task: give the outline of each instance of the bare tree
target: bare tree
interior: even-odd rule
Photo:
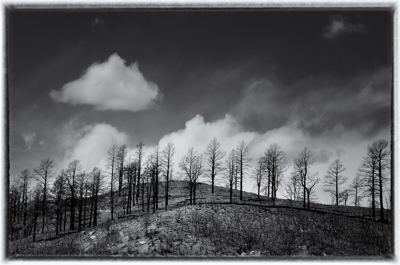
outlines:
[[[139,143],[137,146],[137,153],[136,151],[137,159],[136,157],[137,163],[137,184],[136,199],[137,203],[139,203],[140,185],[141,177],[141,173],[142,159],[144,154],[143,153],[143,144],[144,143],[140,142]]]
[[[36,239],[37,221],[37,220],[39,213],[40,197],[44,197],[42,195],[42,188],[39,183],[39,185],[37,185],[34,191],[34,208],[33,227],[33,241],[34,243]]]
[[[173,166],[173,164],[172,160],[175,153],[175,149],[173,143],[169,142],[162,152],[162,164],[164,177],[165,193],[165,209],[167,209],[168,205],[169,188],[171,177],[171,170]]]
[[[369,147],[368,151],[372,159],[376,160],[377,173],[379,188],[380,215],[381,220],[385,219],[384,218],[384,214],[383,193],[383,187],[388,178],[387,171],[389,171],[390,163],[390,150],[387,149],[389,144],[387,140],[378,140],[373,142],[372,146]]]
[[[361,165],[358,170],[358,174],[362,175],[362,180],[364,188],[365,188],[364,191],[363,195],[370,198],[371,204],[372,217],[375,217],[375,208],[377,192],[378,191],[376,187],[377,185],[377,173],[376,175],[377,167],[377,162],[373,155],[370,151],[370,147],[368,147],[368,152],[366,156],[364,157]]]
[[[300,193],[301,186],[300,179],[298,175],[299,174],[291,174],[291,176],[287,179],[283,181],[283,190],[282,195],[287,199],[295,201],[299,199],[300,195],[299,193]]]
[[[27,169],[26,169],[21,172],[19,178],[21,185],[22,206],[21,208],[23,216],[23,220],[24,234],[25,238],[27,235],[27,228],[26,230],[28,211],[28,198],[29,188],[31,180],[33,177],[29,170]]]
[[[86,179],[84,183],[85,194],[84,198],[83,221],[83,229],[87,228],[86,227],[86,220],[87,220],[86,216],[87,212],[87,208],[88,192],[90,192],[91,188],[91,182],[89,178],[90,178],[90,174],[88,174]]]
[[[38,168],[37,167],[34,171],[36,178],[41,184],[43,189],[42,195],[43,193],[42,200],[42,233],[44,233],[44,228],[46,215],[47,205],[47,199],[49,180],[53,177],[53,173],[52,170],[54,166],[53,161],[48,158],[43,160],[42,160]]]
[[[128,214],[132,212],[132,204],[135,205],[135,199],[134,201],[135,195],[136,179],[137,169],[137,165],[136,161],[130,161],[126,166],[125,168],[127,181],[128,189],[128,197],[127,202],[126,213]]]
[[[325,188],[324,191],[327,192],[331,193],[335,198],[336,202],[336,206],[340,205],[339,204],[340,185],[342,185],[347,181],[347,177],[343,176],[344,175],[340,174],[346,170],[343,165],[340,159],[336,159],[329,167],[325,176],[324,181]]]
[[[195,161],[195,163],[193,169],[193,203],[196,204],[196,194],[197,184],[200,177],[203,173],[203,155],[198,155]]]
[[[350,195],[354,195],[354,205],[355,207],[359,207],[359,203],[362,198],[363,198],[361,195],[361,190],[363,186],[363,184],[362,177],[360,173],[357,173],[355,178],[354,178],[352,183],[350,186]]]
[[[234,170],[234,174],[235,182],[234,180],[235,186],[235,190],[239,190],[237,188],[238,182],[238,178],[240,170],[239,167],[238,162],[237,164],[236,149],[235,151],[235,155],[236,161]]]
[[[284,172],[288,169],[288,160],[285,153],[281,150],[279,145],[273,142],[266,151],[264,155],[264,167],[267,171],[268,179],[268,187],[271,183],[271,196],[275,205],[276,194]]]
[[[151,198],[152,188],[154,173],[154,166],[152,162],[153,158],[152,153],[151,155],[147,157],[147,161],[145,163],[144,170],[142,176],[142,187],[144,188],[142,191],[142,195],[143,197],[145,193],[144,191],[146,191],[146,196],[147,208],[147,212],[151,211],[150,210],[150,204]],[[142,210],[144,211],[144,200],[142,196]]]
[[[92,184],[92,189],[93,187],[92,194],[92,200],[93,210],[91,210],[91,212],[90,219],[92,215],[93,212],[93,226],[96,226],[97,224],[98,208],[98,199],[99,193],[102,187],[103,183],[103,178],[101,172],[101,170],[96,167],[92,170],[91,174],[93,179]]]
[[[9,226],[10,231],[9,231],[11,239],[12,240],[16,239],[15,238],[15,226],[18,221],[19,217],[20,219],[19,212],[19,206],[21,195],[18,183],[14,183],[10,188],[9,201],[9,209],[10,217],[9,222],[10,228]],[[17,237],[18,239],[18,233],[16,233]]]
[[[298,158],[294,159],[294,170],[293,174],[297,175],[299,177],[301,185],[303,188],[303,208],[306,209],[306,199],[308,194],[308,208],[310,199],[309,196],[313,187],[318,183],[318,179],[315,175],[310,173],[310,169],[311,165],[316,161],[311,151],[306,147],[305,147],[299,155]]]
[[[123,185],[123,181],[124,163],[126,158],[127,152],[127,148],[126,144],[122,144],[118,149],[116,157],[116,168],[118,172],[118,194],[120,197],[122,187]]]
[[[114,218],[114,176],[116,172],[116,170],[118,159],[118,155],[119,147],[115,144],[113,144],[109,149],[107,153],[107,164],[106,166],[110,175],[110,196],[111,216],[111,220],[115,219]]]
[[[67,179],[66,172],[62,169],[60,173],[57,177],[53,185],[54,186],[53,191],[55,195],[56,211],[56,225],[55,232],[57,236],[61,230],[62,210],[62,204],[63,194],[65,193],[66,179]]]
[[[182,159],[179,165],[179,166],[186,175],[189,182],[190,200],[190,204],[195,204],[196,202],[196,193],[197,183],[198,179],[202,173],[202,159],[203,159],[202,155],[197,154],[197,152],[192,148],[190,148],[187,153]]]
[[[235,150],[231,150],[231,151],[226,159],[225,164],[225,175],[224,173],[225,179],[229,187],[230,195],[230,203],[234,202],[233,201],[233,186],[235,179],[236,160],[236,154]]]
[[[255,181],[255,185],[257,189],[257,195],[258,199],[260,197],[260,193],[261,187],[263,180],[264,168],[263,164],[263,159],[264,158],[260,157],[253,172],[252,177]]]
[[[211,182],[211,190],[213,194],[214,192],[214,187],[215,179],[218,174],[221,170],[222,165],[222,161],[221,160],[225,157],[225,153],[221,149],[221,145],[218,141],[216,137],[214,137],[210,143],[207,146],[205,153],[204,152],[205,163],[207,167],[206,172],[205,172],[207,177],[210,178]]]
[[[77,175],[77,186],[79,193],[79,199],[78,218],[78,231],[81,231],[82,229],[83,208],[83,198],[85,187],[85,183],[87,178],[87,174],[84,172]]]
[[[67,179],[69,187],[71,192],[70,203],[70,230],[74,230],[75,228],[74,224],[75,222],[75,201],[76,197],[75,193],[76,185],[76,177],[80,172],[81,168],[80,161],[78,160],[73,160],[73,161],[69,163],[67,171]]]
[[[250,159],[248,157],[248,146],[244,140],[240,141],[237,147],[236,152],[237,163],[239,172],[240,180],[240,200],[244,199],[243,198],[243,194],[242,196],[243,190],[243,181],[246,171],[249,166]]]
[[[153,182],[153,194],[154,208],[157,209],[158,209],[159,186],[159,176],[161,169],[161,161],[160,157],[159,146],[158,145],[154,148],[153,157],[153,177],[154,175]]]

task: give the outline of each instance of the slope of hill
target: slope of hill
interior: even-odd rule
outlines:
[[[152,213],[142,213],[140,204],[134,207],[134,214],[124,217],[120,211],[120,218],[114,221],[105,221],[96,227],[58,237],[45,238],[33,244],[30,237],[9,243],[9,253],[11,257],[41,256],[128,257],[267,257],[307,257],[311,256],[328,257],[356,256],[358,258],[365,256],[392,257],[392,228],[390,223],[377,222],[367,218],[355,218],[353,207],[342,207],[336,210],[343,213],[328,211],[329,207],[316,204],[312,205],[313,211],[289,207],[297,204],[286,200],[276,200],[277,207],[271,207],[272,201],[268,198],[245,192],[243,201],[238,201],[239,191],[234,191],[234,204],[229,204],[229,190],[222,187],[215,187],[215,193],[211,194],[209,184],[199,184],[197,195],[197,205],[188,205],[188,195],[187,182],[175,181],[171,192],[169,209],[165,212],[161,193],[159,209]],[[102,220],[106,219],[107,211],[104,211]]]

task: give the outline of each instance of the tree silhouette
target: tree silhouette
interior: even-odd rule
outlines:
[[[221,149],[221,145],[218,141],[216,137],[214,137],[210,143],[207,146],[205,153],[204,152],[205,163],[207,167],[206,172],[206,176],[211,179],[211,192],[214,193],[214,187],[215,179],[219,172],[222,168],[222,162],[221,160],[225,157],[225,153]]]
[[[347,177],[343,176],[344,175],[340,174],[346,170],[343,165],[341,161],[337,158],[329,167],[327,171],[324,180],[324,184],[326,188],[323,191],[331,193],[335,198],[336,202],[336,206],[340,205],[339,204],[340,185],[344,184],[347,180]]]
[[[42,233],[44,233],[44,228],[46,215],[47,207],[47,196],[48,192],[49,180],[53,177],[53,173],[52,170],[54,167],[53,162],[54,161],[49,158],[42,160],[40,164],[34,171],[36,178],[41,184],[43,189],[42,196]]]
[[[240,200],[244,199],[243,198],[243,182],[246,171],[249,166],[250,159],[248,157],[249,152],[248,147],[248,146],[244,140],[243,140],[241,141],[240,141],[237,147],[236,152],[237,163],[239,172],[240,180]]]

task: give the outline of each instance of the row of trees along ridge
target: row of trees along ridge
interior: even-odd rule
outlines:
[[[119,214],[130,215],[134,206],[140,207],[142,211],[154,211],[160,207],[159,197],[164,197],[163,206],[167,210],[173,175],[175,148],[170,141],[161,151],[157,145],[152,152],[145,157],[143,142],[137,145],[135,156],[128,156],[128,149],[126,145],[113,145],[108,149],[105,170],[96,167],[89,173],[83,172],[80,160],[72,160],[66,169],[62,169],[56,176],[54,161],[48,158],[41,161],[40,165],[32,171],[24,169],[9,189],[9,240],[32,236],[34,242],[38,232],[59,234],[68,231],[80,230],[98,225],[100,213],[109,213],[109,218],[113,221]],[[255,183],[258,198],[263,191],[265,196],[270,197],[275,206],[278,191],[289,200],[302,202],[302,208],[310,209],[310,201],[316,200],[315,187],[320,181],[319,174],[310,170],[316,161],[314,153],[306,146],[291,163],[279,145],[275,143],[269,146],[256,162],[251,172],[251,178]],[[354,197],[354,207],[359,207],[362,199],[367,198],[371,206],[372,216],[375,217],[376,206],[380,208],[380,219],[384,220],[384,198],[390,208],[390,188],[385,186],[390,179],[390,162],[391,154],[387,140],[377,140],[370,145],[354,179],[347,188],[342,188],[348,179],[343,174],[346,169],[340,159],[336,159],[329,167],[323,179],[324,191],[330,193],[334,204],[338,206],[342,202],[346,205],[349,198]],[[192,147],[181,159],[178,165],[180,176],[189,182],[189,204],[196,204],[196,191],[200,177],[206,177],[211,182],[211,193],[215,193],[215,185],[222,182],[229,190],[229,201],[233,203],[233,191],[239,189],[239,199],[243,201],[243,186],[245,178],[251,168],[248,143],[240,141],[236,148],[227,153],[223,151],[218,140],[214,137],[202,154]],[[293,171],[286,177],[284,175],[291,166]],[[102,205],[99,198],[104,198]]]

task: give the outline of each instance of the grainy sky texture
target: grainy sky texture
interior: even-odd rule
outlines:
[[[348,186],[354,177],[369,144],[378,139],[390,140],[392,72],[392,13],[388,11],[360,10],[316,10],[312,11],[242,10],[170,10],[80,11],[75,9],[68,12],[59,10],[9,11],[7,15],[8,24],[7,41],[9,83],[10,159],[10,176],[13,180],[24,168],[32,170],[45,158],[53,158],[58,172],[74,159],[80,159],[84,170],[89,171],[95,166],[103,166],[108,148],[114,143],[127,143],[132,153],[140,140],[144,142],[148,154],[157,143],[161,148],[171,141],[175,144],[175,176],[179,175],[178,162],[191,146],[201,153],[214,136],[220,141],[223,149],[228,152],[242,140],[248,142],[253,165],[270,144],[278,143],[292,161],[306,145],[315,153],[318,162],[310,169],[323,178],[330,163],[339,157],[347,169],[344,173],[350,180],[343,186]],[[319,184],[317,194],[320,202],[330,203],[330,197]],[[246,191],[253,191],[253,183],[247,178],[245,187]],[[292,168],[284,174],[289,177]]]

